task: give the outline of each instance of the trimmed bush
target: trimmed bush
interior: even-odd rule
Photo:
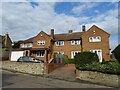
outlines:
[[[120,74],[120,68],[119,70],[120,66],[120,65],[118,61],[110,61],[108,62],[107,62],[103,64],[100,65],[99,71],[105,73],[116,74]]]
[[[64,61],[65,64],[75,64],[75,60],[73,59],[71,59],[65,58]]]
[[[99,61],[98,58],[97,54],[88,52],[83,52],[81,53],[76,54],[76,56],[74,57],[76,68],[80,70],[89,71],[96,71],[104,73],[113,74],[115,74],[120,75],[120,64],[117,60],[105,61],[101,63],[97,61]]]
[[[114,50],[113,52],[115,56],[115,57],[119,62],[120,64],[120,43]]]
[[[98,56],[97,54],[89,52],[83,52],[76,54],[74,58],[76,66],[77,65],[86,66],[84,65],[89,64],[93,62],[93,61],[98,62],[99,61]]]
[[[89,71],[96,71],[104,73],[113,74],[115,74],[120,75],[120,68],[119,70],[120,66],[120,65],[118,61],[111,61],[103,63],[102,64],[98,62],[94,61],[92,63],[88,64],[84,65],[86,66],[79,65],[81,64],[76,64],[76,68],[80,70]]]

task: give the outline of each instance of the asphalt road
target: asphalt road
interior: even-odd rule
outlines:
[[[4,70],[2,72],[2,88],[112,88],[110,87],[99,85],[87,83],[73,82],[62,80],[55,79],[51,78],[49,78],[38,76],[34,76],[32,75],[19,73],[15,72],[12,72]]]

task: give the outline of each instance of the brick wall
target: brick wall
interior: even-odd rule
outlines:
[[[91,29],[90,27],[90,30],[86,32],[82,35],[83,47],[83,51],[88,51],[97,49],[101,49],[102,51],[102,55],[105,60],[105,61],[109,61],[110,59],[110,53],[109,48],[110,50],[109,41],[109,34],[108,34],[96,27],[92,27]],[[101,42],[89,42],[89,37],[93,37],[94,36],[101,36]],[[94,33],[95,30],[95,35]]]
[[[64,64],[60,64],[59,62],[59,64],[53,63],[47,63],[45,66],[45,70],[46,74],[48,74],[56,69],[64,66]]]
[[[70,59],[71,57],[71,52],[74,51],[81,51],[81,45],[71,45],[71,41],[64,41],[64,46],[56,46],[56,43],[54,43],[53,51],[56,52],[58,52],[63,51],[65,55],[67,55]]]
[[[51,39],[46,33],[42,32],[40,32],[33,40],[33,49],[35,47],[44,48],[48,48],[49,45],[50,47]],[[45,40],[45,45],[37,45],[37,41],[40,40]]]
[[[64,46],[56,46],[56,43],[55,42],[51,42],[51,39],[53,35],[50,35],[52,36],[46,34],[45,32],[41,31],[38,35],[34,37],[32,41],[33,41],[33,48],[48,48],[49,46],[51,47],[51,51],[49,52],[48,57],[51,58],[52,56],[50,55],[52,55],[56,52],[64,52],[64,54],[68,56],[70,59],[71,57],[71,52],[74,51],[80,51],[84,50],[82,51],[98,50],[98,49],[102,50],[102,57],[103,57],[105,61],[109,61],[110,59],[110,53],[109,48],[110,50],[109,41],[109,37],[110,35],[99,28],[97,26],[93,25],[88,31],[84,31],[82,37],[82,47],[81,49],[81,45],[71,45],[71,41],[64,41]],[[101,36],[101,42],[89,42],[89,37],[93,37],[94,36]],[[42,46],[38,45],[37,46],[37,41],[40,40],[45,40],[45,45]],[[38,57],[36,58],[42,59],[46,59],[43,57]],[[34,53],[35,54],[30,54],[36,57],[36,54]],[[54,32],[51,33],[54,34]]]

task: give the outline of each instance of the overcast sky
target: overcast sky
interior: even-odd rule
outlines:
[[[30,0],[25,1],[27,2],[2,2],[2,8],[0,8],[2,12],[0,12],[0,17],[2,20],[2,25],[0,25],[0,28],[2,28],[2,32],[0,32],[0,34],[4,35],[7,31],[8,32],[13,42],[14,41],[23,40],[34,36],[38,34],[41,30],[44,31],[49,34],[50,33],[50,29],[53,28],[55,29],[55,33],[67,33],[69,29],[73,29],[73,31],[81,31],[81,27],[82,25],[86,25],[86,29],[88,29],[93,25],[95,24],[96,25],[107,32],[111,34],[110,39],[110,47],[112,50],[117,46],[118,42],[118,3],[116,2],[66,2],[30,2]],[[1,6],[1,2],[0,4]]]

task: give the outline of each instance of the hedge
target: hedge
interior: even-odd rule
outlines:
[[[86,64],[93,62],[93,61],[98,62],[99,61],[98,56],[96,53],[86,52],[83,52],[76,54],[74,58],[76,64],[79,64],[83,66]]]
[[[91,71],[96,71],[104,73],[113,74],[115,74],[120,75],[120,65],[118,61],[110,61],[102,64],[98,62],[93,62],[90,64],[85,64],[83,68],[83,65],[79,64],[76,64],[76,68],[80,70]]]
[[[75,64],[75,60],[74,59],[70,59],[66,58],[65,60],[64,58],[64,63],[67,64]]]

